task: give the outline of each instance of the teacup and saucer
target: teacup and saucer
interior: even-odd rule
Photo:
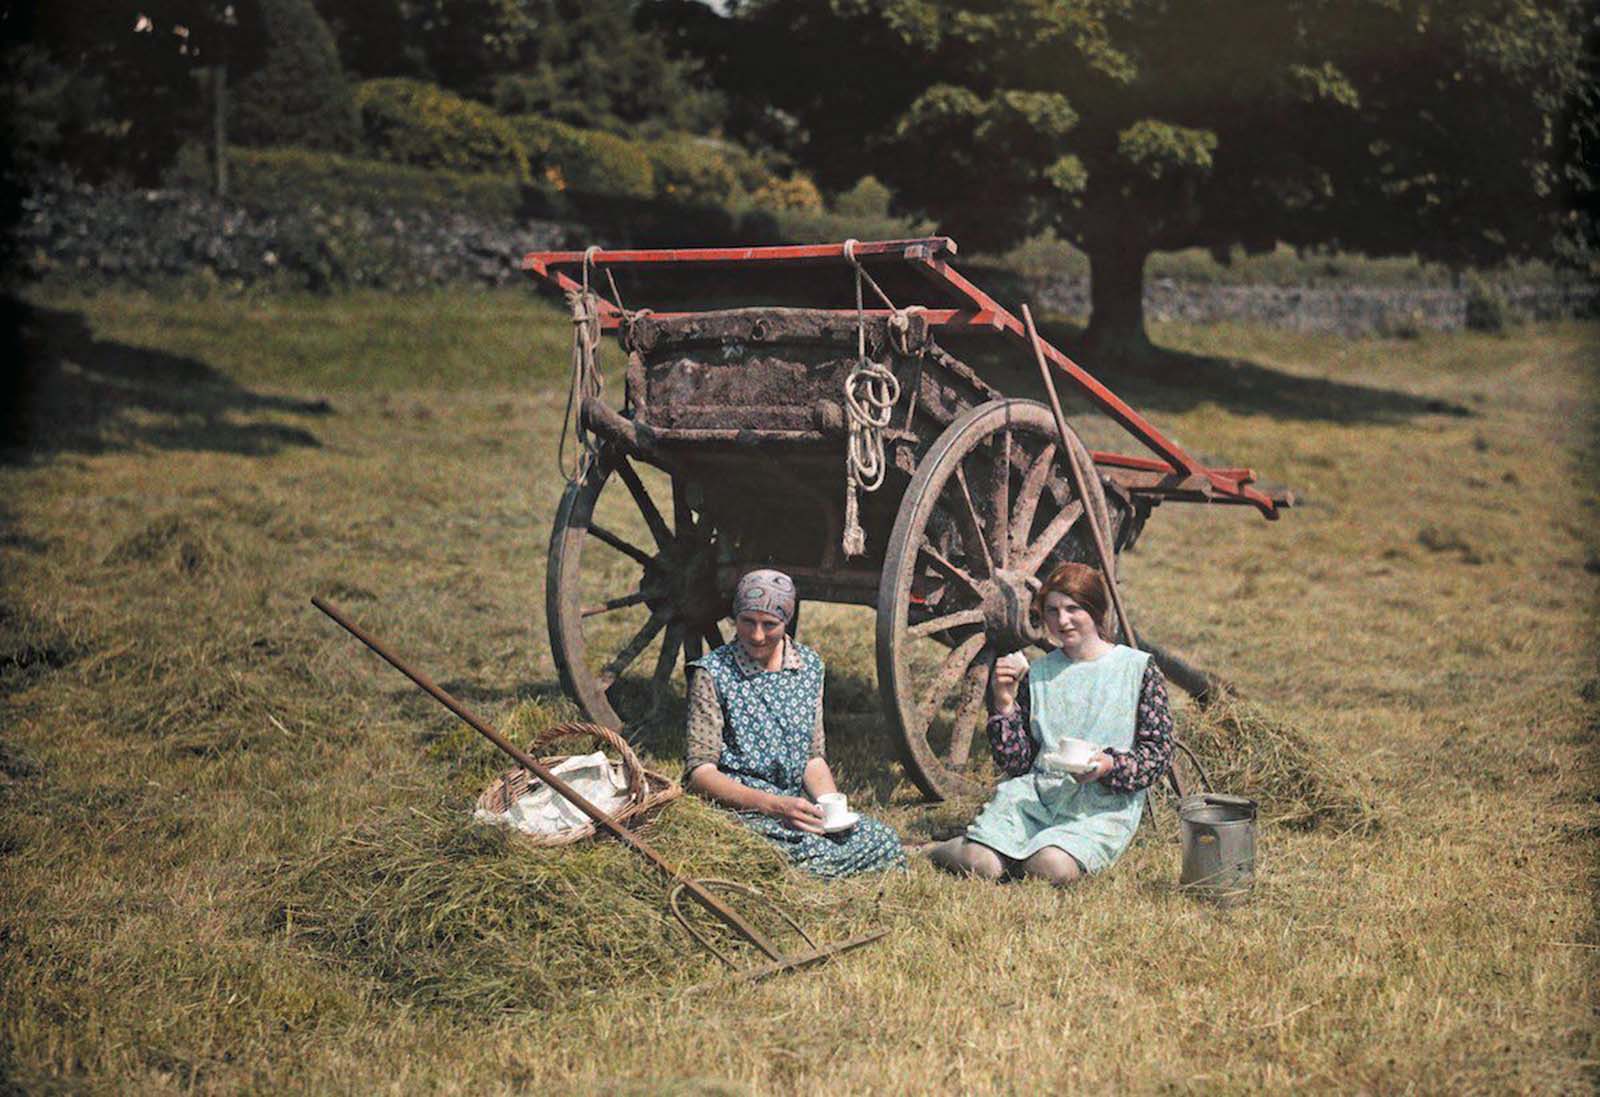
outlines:
[[[1052,751],[1044,755],[1041,760],[1053,767],[1071,774],[1079,775],[1093,771],[1096,767],[1095,756],[1101,751],[1099,745],[1087,740],[1068,737],[1060,740]]]
[[[848,809],[847,796],[842,793],[835,792],[818,796],[815,800],[824,813],[820,829],[826,834],[833,834],[845,832],[857,825],[860,815]]]

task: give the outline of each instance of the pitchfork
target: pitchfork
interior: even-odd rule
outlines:
[[[764,902],[771,902],[744,884],[722,880],[698,880],[681,873],[641,839],[487,724],[420,672],[414,671],[337,609],[317,596],[311,603],[532,774],[669,877],[676,884],[669,895],[669,909],[692,936],[730,967],[738,966],[691,925],[679,906],[680,895],[687,893],[706,910],[767,956],[769,962],[739,972],[737,978],[757,980],[791,969],[808,966],[833,955],[868,944],[885,936],[888,930],[876,930],[833,945],[818,947],[790,916],[774,907],[778,914],[810,946],[803,952],[788,954],[708,890],[710,885],[736,890]]]

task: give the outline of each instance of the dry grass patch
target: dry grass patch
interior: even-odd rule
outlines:
[[[1176,821],[1161,804],[1116,871],[1069,892],[953,880],[920,861],[887,879],[828,884],[793,876],[723,815],[691,800],[669,805],[649,837],[690,872],[754,880],[823,940],[882,925],[890,938],[813,972],[754,988],[693,988],[718,970],[665,918],[665,883],[614,842],[540,852],[469,822],[473,799],[505,761],[306,604],[313,593],[332,600],[516,739],[574,714],[557,689],[542,616],[545,543],[562,484],[552,470],[570,323],[523,295],[194,303],[132,295],[46,301],[36,446],[0,475],[0,1089],[147,1092],[944,1092],[1344,1090],[1588,1092],[1597,1080],[1600,687],[1594,655],[1600,515],[1594,328],[1530,328],[1509,336],[1348,342],[1239,328],[1158,331],[1193,357],[1194,371],[1127,394],[1166,431],[1225,463],[1248,463],[1303,493],[1307,504],[1272,526],[1241,510],[1163,505],[1122,569],[1139,628],[1232,679],[1251,702],[1181,715],[1217,786],[1261,801],[1260,865],[1252,903],[1223,911],[1177,894]],[[828,661],[829,750],[848,793],[918,843],[959,830],[975,804],[922,805],[896,763],[876,696],[870,612],[811,605],[804,627]],[[658,736],[644,762],[671,773],[682,745]]]
[[[554,849],[533,847],[507,829],[465,821],[459,800],[420,788],[408,790],[404,803],[367,821],[300,864],[284,866],[270,886],[273,927],[331,962],[371,977],[389,994],[412,1003],[469,1015],[572,1009],[585,997],[607,997],[622,988],[658,990],[718,976],[721,965],[690,941],[666,908],[670,880],[636,853],[609,839]],[[696,800],[672,803],[643,834],[668,861],[692,876],[738,880],[756,886],[814,929],[826,925],[825,939],[861,931],[871,904],[852,902],[860,887],[813,896],[770,847],[721,812]],[[782,928],[763,906],[738,895],[729,900],[768,933]]]

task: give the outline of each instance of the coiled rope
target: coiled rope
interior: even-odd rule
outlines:
[[[898,310],[855,256],[856,239],[848,239],[844,245],[844,256],[855,268],[855,290],[858,325],[858,351],[856,363],[846,377],[844,394],[848,426],[845,479],[846,497],[842,549],[847,557],[864,555],[866,548],[865,534],[859,522],[858,491],[874,492],[882,485],[887,469],[882,432],[888,426],[900,393],[900,382],[886,365],[873,361],[867,354],[863,283],[869,284],[890,311],[889,334],[903,354],[909,354],[909,310]]]

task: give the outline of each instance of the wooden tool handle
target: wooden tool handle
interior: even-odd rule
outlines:
[[[682,875],[644,841],[632,833],[529,755],[512,744],[490,725],[479,719],[452,696],[420,672],[412,669],[333,606],[319,597],[312,597],[312,604],[523,767],[576,806],[597,824],[632,848],[685,888],[700,904],[775,961],[783,958],[781,952],[763,935],[691,878]]]

